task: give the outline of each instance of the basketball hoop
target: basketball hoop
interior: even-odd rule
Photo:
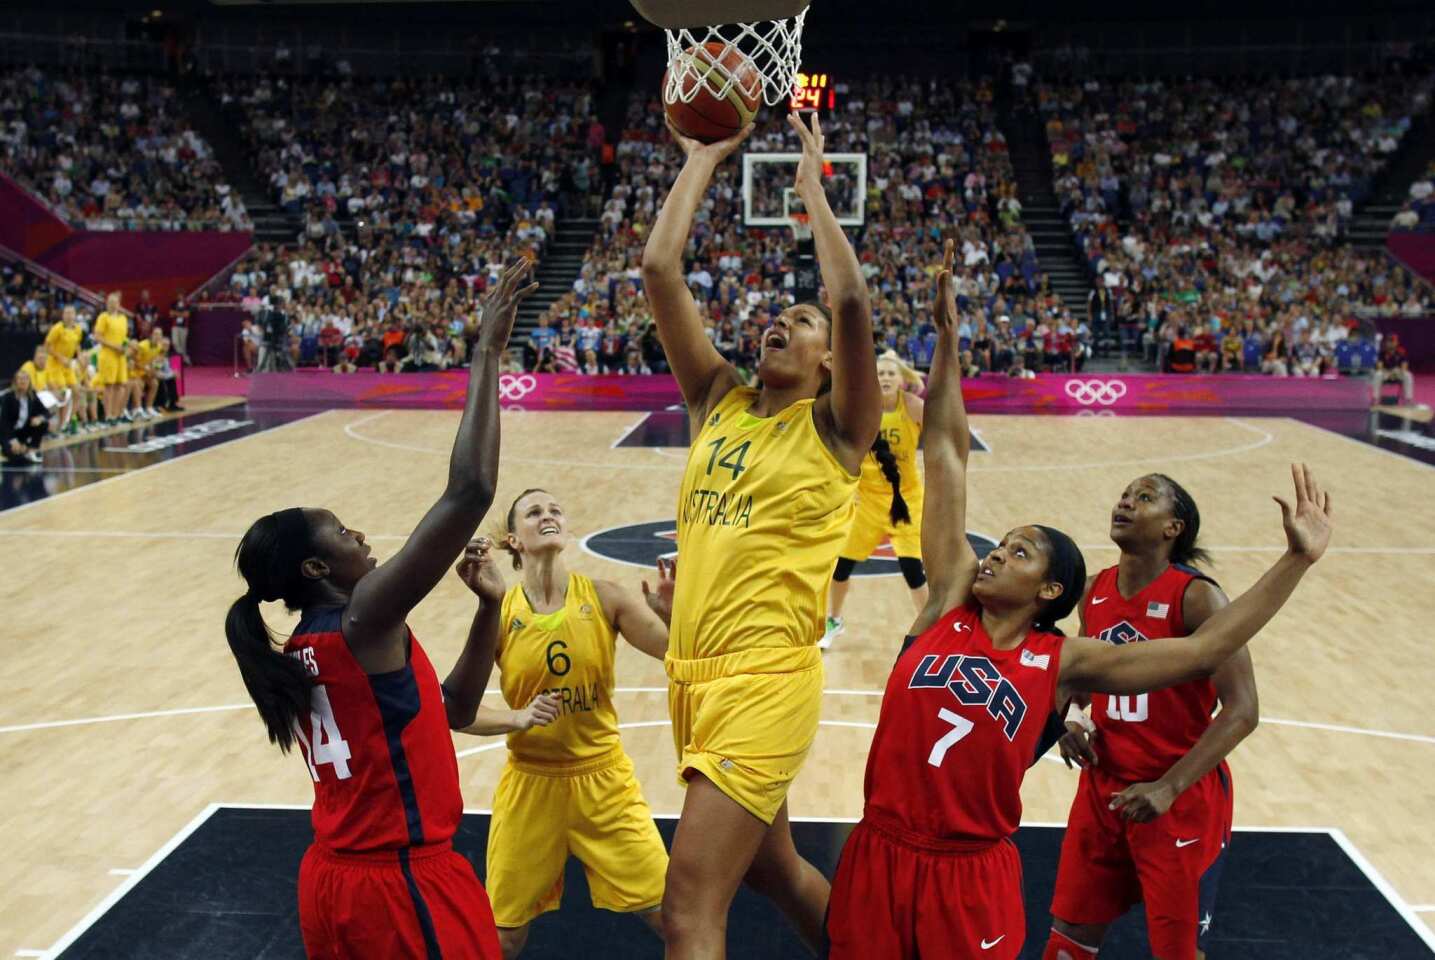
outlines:
[[[705,87],[715,98],[724,99],[739,80],[740,73],[712,69],[712,60],[723,61],[732,50],[749,59],[762,82],[762,98],[771,107],[791,100],[801,61],[801,39],[809,0],[731,0],[701,4],[677,0],[630,0],[643,17],[666,31],[668,66],[663,93],[665,103],[689,102]],[[694,48],[711,52],[708,57],[695,57],[688,52]],[[706,14],[695,13],[693,8],[702,8]],[[723,22],[706,22],[719,17]]]

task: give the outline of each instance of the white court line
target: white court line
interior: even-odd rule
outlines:
[[[1035,472],[1090,469],[1193,461],[1233,456],[1260,448],[1273,442],[1275,436],[1264,429],[1230,418],[1224,418],[1227,422],[1259,435],[1261,439],[1242,445],[1197,453],[1092,463],[1016,465],[988,467],[973,465],[968,468],[968,473],[989,472]],[[505,456],[503,462],[624,470],[678,470],[681,466],[637,463],[608,463]],[[356,428],[369,424],[394,411],[386,410],[346,425],[343,432],[353,440],[398,450],[447,456],[450,451],[377,439],[358,433]],[[645,448],[666,455],[662,448]]]
[[[218,809],[219,805],[211,803],[207,806],[118,886],[41,956],[47,960],[55,958],[72,944],[116,903],[127,894],[164,859],[176,849]]]
[[[0,528],[0,536],[29,536],[34,537],[175,540],[230,540],[236,542],[243,536],[242,532],[88,530],[57,530],[34,527]],[[1421,547],[1391,546],[1351,547],[1333,546],[1326,549],[1326,555],[1435,555],[1435,546]],[[1202,544],[1203,548],[1213,552],[1279,554],[1289,549],[1284,545],[1267,545],[1247,546]],[[650,571],[652,566],[622,560],[595,552],[583,545],[584,552],[607,561]],[[367,541],[406,541],[410,534],[365,534]],[[1100,543],[1078,544],[1081,551],[1119,550],[1115,543]],[[861,576],[898,576],[896,571],[890,574],[856,575]],[[986,536],[972,530],[977,536]],[[580,543],[586,543],[587,536]]]
[[[1392,885],[1339,828],[1329,828],[1329,835],[1333,839],[1410,926],[1417,936],[1435,953],[1435,932],[1423,923]]]
[[[1335,437],[1357,445],[1367,451],[1371,451],[1397,459],[1403,463],[1430,470],[1435,470],[1435,466],[1425,462],[1394,451],[1383,448],[1312,423],[1291,419],[1296,423],[1316,429]]]
[[[1424,904],[1420,905],[1411,905],[1410,909],[1416,913],[1435,912],[1435,904]]]
[[[1244,445],[1196,453],[1121,460],[1111,460],[1091,463],[990,466],[970,465],[967,473],[1003,472],[1035,472],[1088,469],[1195,461],[1233,456],[1263,447],[1273,442],[1275,438],[1273,434],[1259,427],[1228,417],[1224,421],[1258,435],[1262,438]]]
[[[47,951],[19,950],[15,956],[54,958],[73,943],[219,809],[259,809],[307,811],[310,806],[297,804],[233,803],[215,803],[209,805],[183,828]],[[1339,828],[1326,827],[1269,826],[1242,826],[1234,828],[1236,833],[1326,834],[1333,840],[1412,929],[1420,940],[1435,951],[1435,934],[1418,917],[1417,912],[1435,912],[1435,905],[1410,906]],[[792,816],[790,821],[799,823],[856,824],[859,818]],[[1064,823],[1022,820],[1021,827],[1063,829]],[[492,810],[486,808],[464,808],[464,814],[491,815]],[[653,818],[661,820],[679,820],[677,813],[655,813]]]
[[[563,459],[529,458],[504,454],[501,458],[504,464],[516,463],[538,465],[578,467],[594,469],[648,470],[674,471],[684,469],[681,465],[593,462]],[[358,433],[357,428],[376,421],[392,412],[387,410],[345,425],[343,431],[346,436],[360,442],[405,451],[447,456],[450,451],[377,439]]]
[[[190,707],[4,726],[0,726],[0,734],[21,732],[138,719],[242,710],[253,706],[249,702],[210,706]],[[1435,736],[1308,721],[1263,717],[1261,723],[1412,742],[1435,744]],[[884,691],[836,688],[826,688],[822,693],[832,696],[881,697]],[[660,686],[615,687],[614,692],[620,694],[666,694],[669,688]],[[619,729],[667,725],[669,720],[621,723]],[[497,743],[458,752],[460,758],[505,745],[503,740]],[[824,725],[870,727],[875,725],[854,721],[821,721]],[[501,690],[485,690],[485,695],[501,695]]]
[[[610,445],[610,449],[617,449],[630,434],[647,420],[651,416],[651,412],[645,412],[635,421],[624,429],[618,437]]]
[[[253,703],[243,703],[212,706],[194,707],[130,713],[93,717],[5,726],[0,726],[0,734],[66,727],[138,719],[143,719],[192,714],[222,712],[253,708]]]
[[[228,449],[236,444],[262,436],[270,436],[282,430],[308,422],[329,412],[329,410],[273,427],[219,442],[211,446],[178,455],[123,473],[111,478],[56,493],[44,498],[19,505],[0,512],[0,520],[25,510],[52,503],[65,497],[101,489],[109,489],[110,485],[158,468],[181,462],[187,462],[196,457],[222,449]]]

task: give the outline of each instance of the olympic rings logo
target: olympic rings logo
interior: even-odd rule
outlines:
[[[1068,397],[1085,406],[1097,405],[1104,406],[1112,406],[1127,393],[1127,385],[1122,380],[1085,380],[1073,379],[1066,381],[1064,389]]]
[[[537,389],[538,385],[537,378],[530,374],[525,373],[521,374],[500,374],[498,387],[499,395],[502,400],[514,401],[522,399]]]

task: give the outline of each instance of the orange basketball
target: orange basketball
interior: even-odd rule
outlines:
[[[740,51],[714,40],[699,46],[689,47],[684,54],[690,65],[682,77],[682,97],[677,102],[665,104],[666,114],[679,133],[705,143],[711,143],[728,138],[751,122],[758,108],[761,91],[761,79],[752,61]],[[725,96],[719,97],[716,92],[729,85],[729,78],[733,81]]]

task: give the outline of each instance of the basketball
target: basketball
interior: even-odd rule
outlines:
[[[761,89],[761,79],[752,61],[735,48],[713,40],[702,45],[688,47],[683,55],[684,61],[681,79],[681,97],[665,106],[667,116],[680,134],[706,143],[713,143],[730,137],[752,121],[758,108]],[[722,88],[727,88],[725,97],[716,95]],[[693,90],[701,83],[702,89]]]

